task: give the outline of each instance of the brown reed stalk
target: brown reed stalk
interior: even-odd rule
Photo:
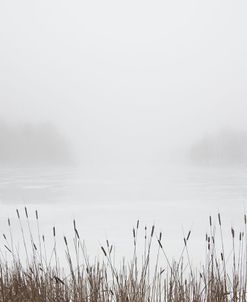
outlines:
[[[22,301],[29,302],[44,301],[49,302],[53,301],[66,302],[70,301],[77,302],[131,302],[231,302],[246,302],[246,228],[244,224],[244,231],[240,231],[238,237],[234,228],[231,228],[232,250],[230,257],[226,256],[226,251],[221,247],[218,254],[216,243],[218,239],[211,217],[209,221],[209,231],[206,236],[206,251],[205,262],[201,267],[193,268],[188,247],[188,242],[190,238],[190,230],[184,238],[184,245],[178,261],[168,258],[162,240],[162,232],[156,235],[154,225],[150,229],[144,228],[145,239],[142,254],[139,253],[137,235],[139,231],[139,223],[133,229],[132,234],[134,242],[133,256],[129,259],[123,259],[120,267],[116,266],[113,252],[114,248],[108,239],[101,249],[106,260],[91,262],[79,235],[75,221],[73,222],[74,234],[72,250],[69,243],[72,241],[64,235],[65,251],[70,274],[66,276],[65,272],[60,265],[59,252],[56,248],[56,244],[59,237],[56,233],[57,229],[53,228],[53,248],[51,257],[55,264],[50,259],[50,266],[45,255],[46,249],[44,236],[40,237],[37,249],[42,249],[42,252],[32,248],[32,245],[26,244],[22,241],[24,249],[30,245],[31,249],[27,250],[30,261],[28,266],[14,249],[5,234],[4,238],[5,250],[12,253],[15,259],[12,263],[6,258],[0,257],[0,302]],[[157,254],[153,254],[155,247],[153,238],[157,237]],[[32,243],[35,237],[31,236],[23,236]],[[221,217],[218,215],[218,227],[221,228]],[[32,231],[31,220],[29,220],[30,228],[27,232]],[[221,231],[220,240],[222,245],[223,230]],[[45,265],[39,265],[42,259]],[[186,253],[186,257],[182,256]]]

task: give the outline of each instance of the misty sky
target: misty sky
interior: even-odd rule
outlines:
[[[10,123],[27,122],[52,122],[75,143],[82,158],[87,159],[132,158],[157,159],[161,160],[164,154],[211,131],[225,127],[247,129],[246,111],[247,107],[247,34],[247,1],[164,1],[115,1],[71,1],[57,0],[27,1],[1,0],[0,5],[0,119]]]

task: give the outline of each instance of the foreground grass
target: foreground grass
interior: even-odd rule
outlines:
[[[232,252],[225,256],[221,218],[219,213],[216,223],[209,216],[209,230],[206,236],[206,254],[203,265],[192,269],[191,261],[188,250],[188,243],[191,232],[184,238],[184,246],[178,259],[169,259],[166,253],[161,233],[156,234],[154,225],[149,229],[145,227],[142,253],[136,252],[139,244],[138,238],[140,229],[138,220],[133,230],[133,255],[130,260],[123,259],[122,264],[115,264],[114,247],[107,241],[101,248],[103,259],[90,262],[84,243],[81,239],[74,220],[73,224],[74,232],[73,247],[70,247],[66,237],[64,237],[64,249],[69,270],[64,270],[59,263],[56,234],[57,229],[53,228],[53,248],[51,254],[47,256],[46,240],[40,233],[38,212],[35,213],[37,237],[30,226],[29,215],[26,207],[23,219],[17,211],[17,216],[19,223],[25,255],[25,261],[16,248],[12,232],[11,222],[8,218],[8,235],[3,234],[5,243],[1,252],[0,265],[0,301],[56,301],[61,302],[78,301],[117,301],[122,302],[133,301],[173,301],[177,302],[198,301],[247,301],[247,220],[245,214],[243,218],[243,230],[237,234],[231,227]],[[219,240],[215,235],[218,228]]]

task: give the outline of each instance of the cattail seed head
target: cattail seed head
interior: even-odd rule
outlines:
[[[101,246],[101,248],[105,256],[107,256],[107,254],[103,246]]]
[[[187,242],[191,234],[191,229],[188,233],[186,240]]]
[[[163,247],[160,240],[158,240],[158,243],[161,249],[163,249]]]
[[[9,247],[8,246],[4,245],[7,250],[11,253],[13,252],[9,249]]]
[[[135,240],[135,234],[136,236],[135,231],[135,229],[133,228],[132,232],[133,230],[133,237]]]
[[[162,232],[160,232],[159,237],[160,242],[162,238]]]
[[[24,207],[25,211],[26,218],[28,218],[28,212],[26,206],[25,209]]]
[[[139,227],[139,220],[137,220],[136,229],[140,228]]]
[[[161,269],[160,272],[160,276],[165,270],[165,269]]]
[[[218,214],[218,220],[220,227],[221,225],[221,217],[219,212]]]
[[[80,237],[77,229],[75,229],[75,233],[78,239],[80,239]]]

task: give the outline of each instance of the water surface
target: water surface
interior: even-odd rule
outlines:
[[[11,217],[13,226],[18,234],[18,224],[15,211],[18,207],[24,218],[24,206],[28,206],[31,221],[35,224],[34,213],[36,208],[40,214],[41,232],[50,235],[53,225],[57,227],[60,238],[65,234],[71,234],[72,228],[72,220],[76,219],[81,235],[85,239],[90,252],[97,255],[99,251],[99,246],[108,239],[114,242],[120,254],[128,254],[130,249],[132,227],[139,218],[141,227],[155,225],[158,231],[162,230],[167,244],[168,254],[173,256],[180,252],[183,244],[183,237],[191,228],[192,232],[191,246],[192,252],[198,255],[204,250],[204,235],[207,229],[209,215],[216,217],[219,211],[227,230],[233,225],[239,227],[245,208],[247,197],[247,170],[245,166],[211,167],[201,167],[189,165],[176,166],[155,164],[143,165],[112,165],[106,164],[100,168],[96,165],[89,164],[79,168],[34,168],[2,169],[0,174],[1,227],[4,231],[7,227],[7,217]]]

